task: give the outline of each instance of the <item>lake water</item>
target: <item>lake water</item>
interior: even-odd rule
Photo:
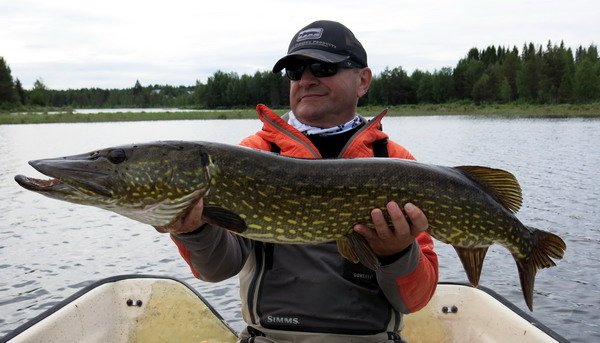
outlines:
[[[207,140],[234,144],[262,127],[257,120],[201,121],[200,120],[115,123],[0,125],[0,337],[91,282],[111,275],[136,273],[175,276],[195,286],[237,330],[242,328],[237,278],[215,284],[205,283],[194,279],[168,236],[157,233],[153,228],[103,210],[56,201],[22,189],[13,180],[14,175],[42,176],[27,164],[27,160],[75,154],[113,145],[166,139]],[[524,224],[558,233],[567,242],[566,256],[556,267],[540,271],[536,278],[533,316],[573,342],[600,341],[600,252],[600,120],[568,119],[518,119],[431,116],[384,119],[384,128],[392,138],[406,147],[422,162],[446,165],[486,165],[509,170],[517,176],[523,189],[524,203],[518,215]],[[494,290],[528,312],[521,293],[516,266],[507,250],[494,245],[487,255],[480,283]],[[468,280],[451,246],[437,242],[441,280],[464,282]]]

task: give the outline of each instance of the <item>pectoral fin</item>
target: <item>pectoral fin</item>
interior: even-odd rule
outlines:
[[[229,210],[220,207],[214,206],[204,206],[202,218],[207,223],[214,225],[233,231],[237,233],[241,233],[247,230],[247,226],[244,220],[237,214]]]
[[[352,232],[346,236],[337,239],[337,245],[339,253],[345,258],[355,263],[359,262],[370,269],[377,270],[380,268],[380,262],[368,244],[364,237],[357,233]]]

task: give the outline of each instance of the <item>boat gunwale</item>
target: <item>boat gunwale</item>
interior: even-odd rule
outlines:
[[[0,343],[7,343],[14,338],[66,306],[81,297],[93,290],[105,284],[117,282],[130,279],[152,279],[171,280],[179,283],[190,289],[233,334],[238,334],[224,319],[218,311],[195,289],[186,282],[175,277],[161,275],[141,274],[122,274],[103,278],[93,282],[77,291],[63,300],[14,329],[3,337],[0,337]],[[479,286],[474,289],[480,290],[489,295],[516,314],[557,341],[561,343],[570,341],[565,338],[539,321],[535,318],[496,292],[489,288],[484,286]],[[462,287],[474,288],[468,283],[440,281],[437,285],[464,286]]]
[[[493,290],[487,287],[481,285],[474,287],[468,283],[458,282],[443,282],[438,282],[438,285],[448,285],[463,286],[475,289],[480,290],[489,295],[513,312],[528,322],[532,325],[539,329],[555,340],[560,343],[569,343],[570,341],[564,337],[542,323],[534,317],[527,312],[523,310],[500,294]]]
[[[103,285],[131,279],[154,279],[169,280],[177,282],[183,285],[193,292],[220,321],[233,333],[237,336],[237,332],[226,322],[219,312],[196,290],[186,282],[175,277],[161,275],[141,274],[123,274],[108,277],[97,280],[82,288],[58,303],[14,329],[5,336],[0,337],[0,343],[6,343],[40,322],[68,305],[79,298],[99,287]]]

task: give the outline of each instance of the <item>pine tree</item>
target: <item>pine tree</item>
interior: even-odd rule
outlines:
[[[589,58],[585,58],[577,65],[574,80],[574,88],[575,98],[580,102],[587,102],[597,100],[600,98],[600,77],[598,74],[593,62]]]
[[[522,54],[523,65],[517,75],[517,86],[519,98],[520,98],[526,101],[538,102],[540,93],[541,67],[542,69],[541,54],[541,45],[538,52],[532,42],[528,46],[524,46]]]
[[[22,86],[22,84],[18,78],[17,78],[15,82],[15,89],[17,94],[17,98],[18,102],[22,105],[25,105],[27,102],[27,98],[26,93]]]
[[[566,50],[562,41],[560,46],[554,45],[549,41],[545,52],[542,57],[540,81],[540,92],[541,100],[546,103],[554,103],[565,102],[571,99],[572,89],[572,79],[574,71],[574,62],[571,50]]]
[[[454,89],[452,70],[451,68],[442,68],[441,70],[434,72],[433,77],[433,99],[435,103],[442,103],[447,102],[454,97],[453,89]]]
[[[50,102],[50,95],[48,90],[42,79],[38,78],[34,83],[33,89],[30,91],[29,96],[31,104],[41,106],[48,106]]]
[[[0,105],[7,105],[10,107],[17,102],[17,96],[12,77],[10,69],[3,57],[0,57]]]
[[[137,107],[143,108],[149,106],[149,95],[145,88],[140,84],[139,80],[136,80],[136,82],[132,90],[133,100],[133,105]],[[81,105],[84,106],[90,106],[88,105]]]
[[[494,94],[495,96],[494,90],[492,85],[493,83],[492,78],[485,72],[475,83],[472,90],[471,95],[472,99],[477,103],[484,102],[490,102],[494,100]]]
[[[428,72],[422,72],[418,71],[422,74],[417,77],[418,81],[416,84],[416,95],[418,103],[434,103],[433,90],[434,87],[433,82],[433,76]],[[413,73],[414,74],[410,77],[414,76],[418,76]]]
[[[416,96],[414,91],[411,87],[411,83],[409,78],[405,71],[400,67],[392,69],[387,68],[381,73],[380,78],[381,86],[380,91],[383,103],[387,105],[394,105],[405,104],[413,102]]]
[[[499,100],[504,103],[508,103],[509,102],[513,99],[512,96],[512,90],[508,80],[505,76],[500,83],[499,92]]]
[[[511,92],[509,97],[510,101],[516,100],[518,95],[517,90],[517,77],[518,73],[522,66],[518,50],[515,46],[513,50],[505,55],[501,63],[501,71],[503,78],[505,78],[508,83]],[[506,99],[505,97],[501,96],[502,99]]]

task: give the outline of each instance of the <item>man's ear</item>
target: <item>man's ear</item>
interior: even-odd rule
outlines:
[[[370,86],[372,79],[372,72],[370,68],[366,67],[359,70],[359,74],[360,82],[359,86],[357,89],[357,98],[359,98],[366,94]]]

